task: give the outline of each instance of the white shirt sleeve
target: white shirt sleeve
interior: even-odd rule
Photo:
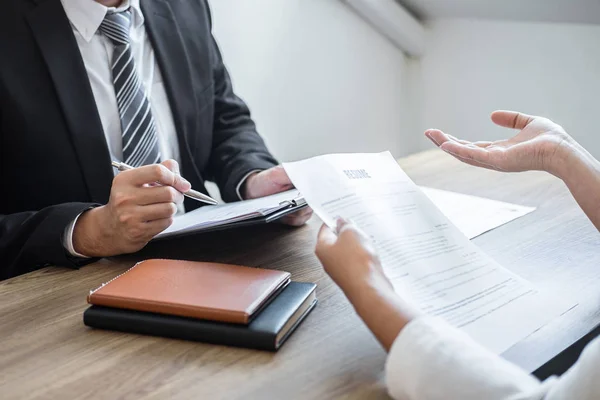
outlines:
[[[242,186],[249,176],[257,172],[261,172],[261,170],[253,170],[249,172],[241,179],[236,188],[236,192],[240,200],[244,200],[244,198],[242,196],[240,191],[241,191]]]
[[[63,240],[63,247],[69,252],[71,256],[75,257],[84,258],[90,258],[75,251],[73,243],[73,234],[75,226],[81,214],[79,214],[67,227],[64,232],[62,242]]]
[[[423,317],[410,322],[402,331],[391,348],[386,365],[386,378],[389,394],[396,400],[544,400],[591,400],[600,398],[600,341],[596,340],[588,346],[576,364],[560,378],[551,378],[542,383],[523,370],[487,350],[476,343],[464,333],[450,326],[443,321],[432,317]]]

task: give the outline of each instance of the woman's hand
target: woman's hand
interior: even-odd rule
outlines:
[[[509,139],[492,142],[470,142],[458,139],[439,130],[428,130],[424,134],[443,150],[464,162],[473,165],[506,172],[518,172],[532,170],[539,170],[546,171],[560,177],[569,157],[573,152],[575,142],[565,131],[561,126],[545,118],[532,116],[512,111],[495,111],[491,117],[493,122],[500,126],[522,130],[517,135]]]
[[[377,254],[369,238],[352,223],[342,219],[337,219],[337,235],[325,223],[319,231],[317,244],[315,252],[327,273],[346,293],[357,290],[375,280],[384,282],[391,287],[391,283],[384,274]]]
[[[315,251],[325,270],[341,288],[357,312],[385,349],[389,350],[399,333],[418,313],[408,305],[395,293],[392,285],[385,275],[375,250],[368,237],[353,224],[339,218],[337,225],[337,235],[324,224],[320,230]]]

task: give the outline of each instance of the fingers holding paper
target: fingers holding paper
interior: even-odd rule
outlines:
[[[379,258],[369,237],[351,222],[340,218],[337,222],[337,227],[335,232],[324,223],[319,232],[315,252],[327,273],[344,291],[351,290],[360,286],[375,276],[388,282],[383,272]]]
[[[480,141],[472,142],[460,139],[436,129],[426,131],[425,135],[441,149],[467,164],[500,171],[511,172],[518,172],[532,170],[541,170],[556,174],[562,159],[568,156],[574,142],[561,126],[543,117],[538,117],[511,111],[495,111],[491,117],[492,121],[499,126],[520,130],[516,135],[508,139],[496,141]]]
[[[316,249],[316,254],[328,274],[340,287],[357,312],[385,349],[389,350],[399,333],[419,312],[403,301],[394,291],[393,286],[384,273],[378,256],[372,245],[370,238],[351,222],[339,218],[337,222],[336,233],[324,224],[319,232]]]

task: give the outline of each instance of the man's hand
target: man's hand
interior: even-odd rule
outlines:
[[[287,174],[282,166],[277,166],[267,170],[255,173],[249,176],[246,180],[241,194],[244,199],[251,199],[263,197],[293,189],[293,185],[290,180]],[[303,209],[282,218],[281,222],[294,226],[300,226],[306,223],[311,217],[313,213],[312,209],[307,207]]]
[[[76,224],[73,235],[73,243],[75,251],[88,257],[104,257],[136,252],[141,249],[156,235],[171,225],[178,205],[184,201],[182,193],[190,189],[191,184],[180,176],[178,164],[171,159],[159,164],[149,165],[119,173],[114,179],[108,204],[88,211],[81,215]]]
[[[561,126],[545,118],[532,116],[512,111],[497,111],[492,114],[492,121],[499,126],[521,130],[517,135],[509,139],[492,142],[470,142],[458,139],[439,130],[428,130],[424,134],[443,150],[465,163],[490,169],[508,172],[518,172],[532,170],[539,170],[546,171],[558,176],[570,155],[575,142],[565,131]]]

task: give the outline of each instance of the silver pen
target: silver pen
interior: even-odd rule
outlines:
[[[200,192],[191,189],[184,193],[184,197],[185,196],[193,199],[199,201],[209,204],[214,205],[218,204],[218,201]],[[112,166],[121,171],[125,171],[130,170],[134,168],[122,162],[112,161]]]

